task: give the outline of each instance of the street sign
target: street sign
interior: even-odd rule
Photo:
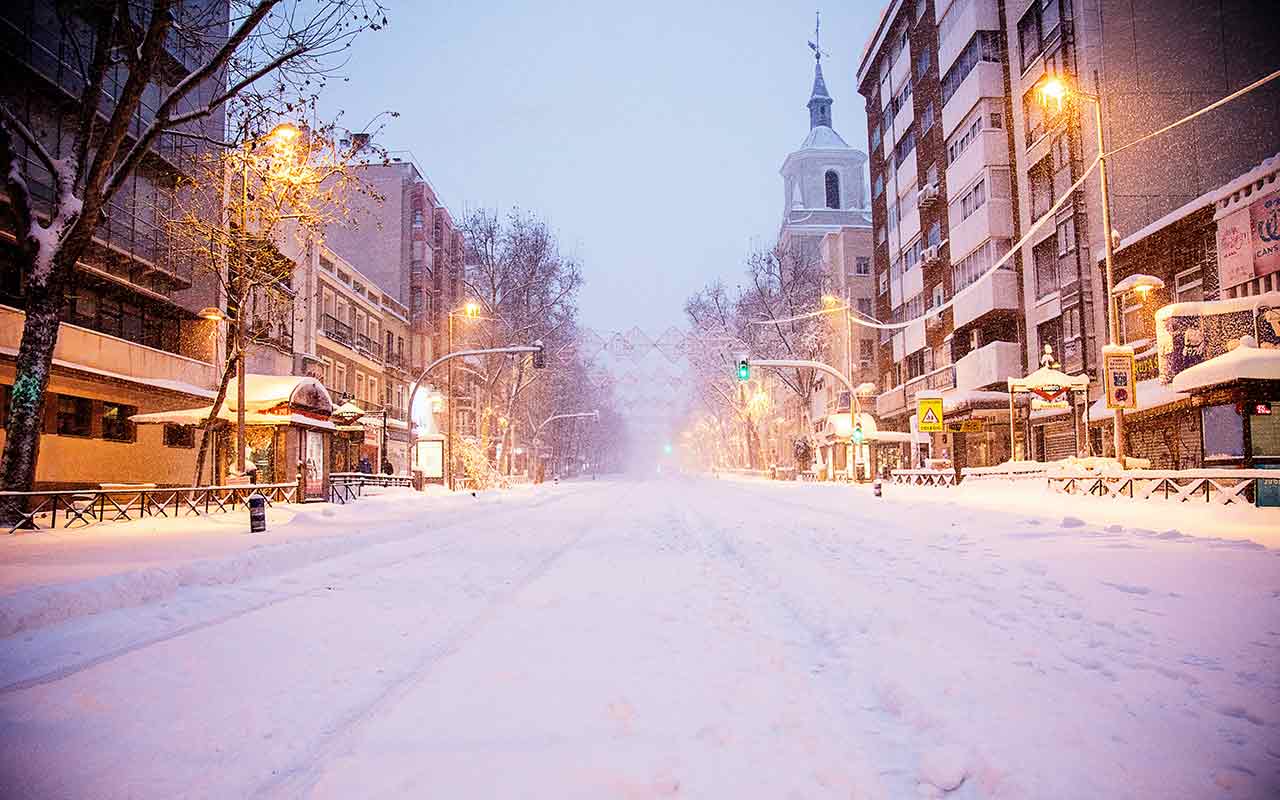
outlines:
[[[939,398],[918,398],[918,430],[922,432],[940,432],[944,431],[943,414],[943,400]]]
[[[952,433],[978,433],[984,430],[984,421],[979,418],[958,421],[946,422],[945,425],[946,431]]]
[[[1132,350],[1104,351],[1104,377],[1108,409],[1137,409],[1135,377],[1135,360]]]

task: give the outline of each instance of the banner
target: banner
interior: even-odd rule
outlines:
[[[1280,270],[1280,191],[1273,190],[1245,207],[1235,210],[1217,222],[1217,250],[1221,288],[1227,289],[1261,276]]]

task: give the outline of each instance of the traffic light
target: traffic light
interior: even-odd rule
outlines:
[[[852,441],[856,444],[862,444],[864,436],[861,424],[860,423],[855,424],[852,435]]]
[[[739,380],[744,382],[749,380],[750,376],[750,369],[749,362],[746,358],[739,361],[737,371],[737,376]]]
[[[532,364],[535,369],[541,369],[545,368],[545,356],[543,347],[540,342],[537,344],[538,349],[533,352],[532,357]]]

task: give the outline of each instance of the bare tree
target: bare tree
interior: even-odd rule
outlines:
[[[263,130],[266,122],[307,108],[337,68],[356,35],[385,26],[387,18],[377,0],[229,0],[229,4],[196,4],[173,0],[86,0],[50,4],[73,56],[70,83],[79,89],[78,103],[68,110],[35,109],[21,98],[0,98],[0,165],[23,278],[27,305],[0,473],[0,485],[9,490],[29,490],[33,484],[40,443],[40,427],[61,309],[77,262],[89,246],[105,211],[155,149],[178,137],[218,146],[243,142]],[[41,200],[32,189],[37,185],[50,187],[51,200]]]
[[[240,357],[253,347],[277,347],[292,356],[292,323],[294,318],[293,261],[281,251],[302,252],[322,237],[327,226],[352,224],[349,198],[356,193],[380,200],[362,180],[356,162],[380,153],[338,138],[333,124],[301,128],[283,126],[256,147],[249,143],[238,149],[210,151],[197,161],[193,169],[179,181],[178,201],[159,215],[175,249],[212,278],[226,304],[229,335],[215,399],[204,423],[193,476],[193,486],[199,483],[211,439]]]
[[[530,358],[488,357],[480,360],[478,374],[483,383],[486,406],[497,419],[509,421],[499,432],[504,462],[503,471],[510,473],[515,426],[511,422],[519,418],[517,403],[528,388],[571,362],[566,354],[575,344],[576,299],[583,280],[579,264],[560,253],[554,232],[538,217],[514,208],[503,218],[495,211],[480,209],[467,214],[461,226],[467,242],[465,283],[468,295],[480,304],[483,318],[467,326],[464,336],[466,343],[482,348],[542,341],[547,355],[547,371],[532,370]]]

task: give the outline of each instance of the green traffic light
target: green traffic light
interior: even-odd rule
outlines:
[[[853,429],[852,438],[853,442],[857,444],[861,444],[864,437],[860,423]]]
[[[745,381],[749,380],[750,374],[749,363],[745,360],[739,362],[738,369],[738,379],[745,382]]]
[[[671,454],[673,449],[671,443],[666,443],[663,448],[665,454]]]

